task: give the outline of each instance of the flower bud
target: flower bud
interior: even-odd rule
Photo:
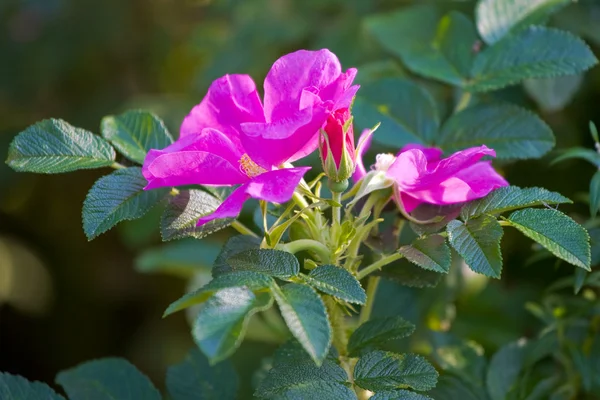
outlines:
[[[356,150],[354,144],[354,138],[351,115],[348,108],[337,110],[329,116],[324,129],[321,130],[320,147],[320,151],[323,168],[326,175],[333,181],[338,182],[346,180],[351,177],[355,170],[356,166]]]

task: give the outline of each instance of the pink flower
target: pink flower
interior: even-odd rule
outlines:
[[[280,169],[284,163],[297,160],[313,152],[318,146],[318,133],[330,114],[349,106],[359,86],[351,86],[357,69],[350,69],[344,73],[336,56],[326,49],[317,51],[302,50],[283,56],[274,63],[264,82],[264,106],[251,78],[246,75],[226,75],[213,82],[201,103],[194,107],[181,126],[180,139],[163,150],[151,150],[144,161],[143,174],[148,182],[147,189],[197,184],[219,186],[241,185],[210,215],[199,219],[199,226],[216,218],[236,217],[249,197],[280,203],[290,200],[307,167]]]
[[[497,188],[508,186],[508,182],[493,169],[490,161],[479,161],[483,156],[495,156],[495,151],[485,146],[475,147],[459,151],[444,159],[440,159],[443,150],[435,148],[428,148],[418,145],[408,145],[402,149],[385,174],[394,181],[394,198],[409,213],[422,203],[441,205],[454,204],[474,200],[485,196]]]
[[[441,160],[442,150],[437,148],[430,148],[415,144],[405,146],[396,156],[392,154],[378,154],[377,162],[367,174],[362,163],[362,151],[358,158],[356,171],[353,177],[355,181],[362,180],[361,186],[356,197],[361,197],[372,191],[392,186],[396,202],[407,212],[413,211],[419,204],[426,203],[440,205],[449,205],[474,200],[485,196],[497,188],[508,186],[508,182],[493,169],[490,161],[480,161],[483,156],[495,156],[495,151],[485,146],[475,147],[456,152],[447,158]]]

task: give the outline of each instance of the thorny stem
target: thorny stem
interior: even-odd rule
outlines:
[[[247,227],[242,223],[237,220],[236,220],[232,222],[231,226],[240,233],[244,235],[248,235],[256,238],[260,237],[249,228]]]
[[[279,246],[278,249],[289,252],[293,254],[304,250],[308,250],[312,251],[317,254],[321,261],[326,263],[330,261],[331,255],[329,248],[320,242],[310,239],[300,239]]]
[[[366,297],[367,297],[366,303],[361,310],[359,318],[359,326],[369,320],[373,307],[377,290],[380,280],[380,276],[370,276],[368,280]]]
[[[394,253],[385,257],[384,257],[370,265],[359,271],[356,275],[359,280],[380,269],[384,266],[402,258],[404,256],[399,253]]]

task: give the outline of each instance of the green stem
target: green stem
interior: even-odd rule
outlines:
[[[384,257],[370,265],[361,270],[357,273],[357,277],[359,280],[367,276],[373,272],[379,270],[384,266],[402,258],[404,256],[399,253],[394,253],[385,257]]]
[[[331,253],[328,247],[321,243],[315,240],[309,239],[300,239],[278,246],[278,249],[289,252],[293,254],[302,251],[306,250],[313,251],[320,258],[322,262],[329,262],[331,257]]]
[[[327,309],[332,328],[332,344],[337,349],[340,356],[343,357],[347,354],[348,337],[346,329],[343,311],[332,296],[322,296]]]
[[[110,166],[111,168],[118,169],[123,169],[127,168],[126,166],[115,161]]]
[[[340,224],[341,216],[341,207],[333,206],[332,210],[332,214],[333,224],[338,225]],[[336,202],[337,203],[341,204],[341,195],[343,195],[339,192],[332,192],[332,200]]]
[[[373,307],[375,301],[375,297],[380,280],[380,277],[376,276],[371,276],[368,280],[367,292],[366,297],[367,295],[367,300],[365,306],[361,310],[359,318],[359,326],[369,320]]]
[[[249,228],[247,227],[242,223],[237,220],[236,220],[232,222],[231,226],[240,233],[244,235],[248,235],[256,238],[260,237]]]

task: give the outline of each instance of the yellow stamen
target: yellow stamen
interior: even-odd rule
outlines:
[[[239,161],[240,165],[240,170],[249,177],[252,178],[263,173],[268,172],[264,169],[251,160],[248,154],[244,154]]]

